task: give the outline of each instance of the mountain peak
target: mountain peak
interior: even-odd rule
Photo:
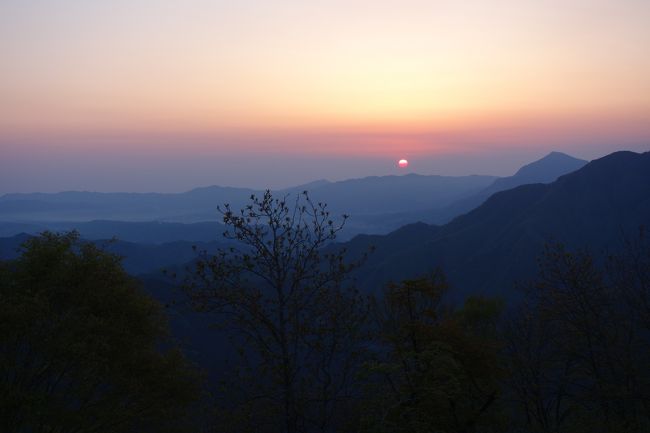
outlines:
[[[524,178],[530,183],[537,182],[546,182],[554,180],[559,176],[578,169],[586,165],[588,161],[576,158],[561,152],[553,151],[542,158],[538,160],[523,166],[518,170],[514,176]]]
[[[588,162],[584,160],[578,159],[561,152],[553,151],[542,158],[523,166],[512,176],[496,179],[494,183],[485,189],[470,202],[473,205],[466,208],[468,210],[480,204],[491,195],[497,192],[511,189],[524,184],[543,183],[550,183],[562,176],[575,171],[585,166]]]
[[[575,159],[577,159],[565,153],[557,151],[552,151],[544,157],[541,159],[544,159],[552,157],[561,157]]]

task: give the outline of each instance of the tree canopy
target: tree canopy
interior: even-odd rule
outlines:
[[[375,355],[367,364],[366,396],[362,405],[363,410],[362,427],[365,432],[481,432],[504,431],[500,400],[500,378],[502,374],[498,358],[500,346],[497,325],[501,310],[500,301],[484,298],[468,298],[462,308],[453,308],[444,304],[443,297],[448,289],[447,281],[441,271],[436,271],[431,276],[389,284],[382,297],[377,299],[373,309],[376,326]]]
[[[4,432],[126,432],[141,431],[186,431],[189,411],[199,395],[198,376],[176,348],[170,344],[165,320],[159,305],[141,291],[137,281],[125,273],[117,256],[104,252],[93,244],[80,241],[77,233],[55,234],[47,232],[26,242],[18,259],[0,263],[0,429]]]

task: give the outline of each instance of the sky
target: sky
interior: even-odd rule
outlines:
[[[430,0],[426,1],[336,0],[321,1],[221,0],[1,0],[0,5],[0,193],[73,190],[116,191],[181,191],[208,184],[278,188],[322,178],[335,179],[401,173],[395,161],[407,157],[410,171],[426,174],[512,174],[519,166],[555,150],[590,160],[617,150],[650,151],[650,0]]]

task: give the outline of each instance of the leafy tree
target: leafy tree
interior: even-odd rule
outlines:
[[[389,285],[382,299],[375,303],[374,312],[379,331],[376,359],[368,364],[367,374],[371,375],[367,383],[364,426],[367,431],[380,432],[464,432],[487,431],[493,426],[498,431],[503,428],[498,407],[500,367],[498,357],[499,347],[495,326],[501,309],[499,301],[482,298],[470,298],[459,311],[443,307],[442,300],[448,286],[443,274],[438,270],[432,276]]]
[[[513,403],[514,424],[522,428],[522,431],[539,432],[559,432],[568,431],[568,424],[575,405],[571,400],[571,382],[572,360],[562,356],[561,349],[557,344],[560,329],[557,324],[546,320],[537,313],[534,308],[527,304],[523,304],[513,313],[505,327],[504,338],[505,342],[504,355],[504,363],[508,372],[506,382],[509,389],[509,398]]]
[[[540,261],[539,277],[528,285],[526,304],[509,328],[506,356],[509,365],[511,392],[523,415],[521,422],[530,430],[548,432],[641,432],[650,428],[650,373],[647,367],[650,363],[650,349],[647,324],[648,312],[643,302],[647,295],[650,269],[647,251],[628,248],[623,254],[610,257],[604,265],[599,265],[593,255],[586,251],[570,252],[561,243],[548,246]]]
[[[262,197],[251,196],[251,203],[239,212],[234,211],[227,205],[222,209],[223,223],[229,228],[223,235],[228,239],[236,241],[240,245],[211,256],[203,252],[183,285],[198,310],[215,313],[222,328],[228,332],[239,354],[235,371],[229,372],[222,395],[225,399],[219,419],[221,429],[229,431],[284,431],[288,433],[303,431],[333,431],[344,421],[355,378],[354,372],[359,361],[365,312],[364,299],[345,282],[350,273],[359,263],[345,262],[345,250],[339,250],[331,243],[346,222],[334,223],[325,204],[312,202],[305,191],[289,205],[286,198],[274,198],[268,190]]]
[[[55,234],[47,232],[26,242],[21,256],[12,262],[0,262],[0,430],[4,432],[117,432],[152,431],[185,431],[188,411],[197,399],[199,389],[196,375],[181,355],[166,342],[166,325],[158,305],[139,291],[137,282],[123,271],[118,257],[100,250],[92,244],[80,242],[77,233]]]
[[[638,236],[624,239],[624,248],[621,253],[609,256],[605,267],[605,271],[609,278],[615,292],[619,294],[628,309],[629,317],[641,329],[645,330],[645,344],[650,346],[650,242],[647,236],[646,229],[642,225],[639,229]]]

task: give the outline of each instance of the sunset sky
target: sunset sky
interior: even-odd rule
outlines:
[[[619,149],[650,150],[650,0],[569,0],[403,1],[123,0],[1,0],[0,11],[0,193],[78,189],[106,191],[179,191],[207,184],[265,187],[280,187],[321,178],[333,179],[400,173],[394,163],[403,156],[411,162],[409,169],[422,174],[510,174],[520,165],[556,149],[588,160]]]

